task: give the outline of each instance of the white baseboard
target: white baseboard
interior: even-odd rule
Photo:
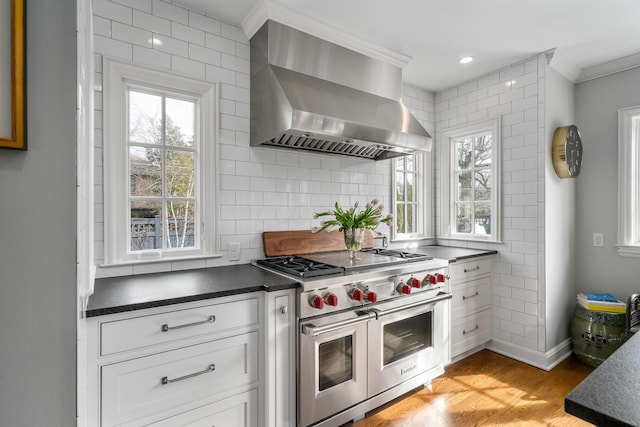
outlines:
[[[487,349],[544,370],[548,372],[572,354],[572,342],[571,338],[567,338],[555,347],[544,353],[529,349],[504,341],[494,339],[487,344]]]

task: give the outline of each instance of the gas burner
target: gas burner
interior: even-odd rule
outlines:
[[[335,274],[344,272],[343,268],[328,264],[314,261],[298,256],[284,256],[280,257],[273,257],[257,260],[257,263],[286,273],[305,278]]]
[[[427,255],[407,252],[396,250],[384,248],[367,248],[361,250],[361,252],[370,253],[374,253],[380,255],[403,258],[409,261],[415,261],[430,260],[434,258]]]

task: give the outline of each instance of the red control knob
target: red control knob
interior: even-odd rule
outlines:
[[[437,284],[437,279],[436,275],[434,275],[428,274],[425,279],[428,283],[433,285]]]
[[[440,282],[445,282],[445,275],[443,274],[437,274],[437,281]]]
[[[326,295],[324,300],[328,305],[333,306],[337,306],[338,304],[338,298],[335,294],[331,293],[327,294],[329,295]]]
[[[361,289],[355,288],[351,293],[350,295],[353,300],[359,301],[363,301],[364,297],[364,294],[362,290]]]
[[[400,283],[396,288],[399,293],[404,294],[406,295],[411,293],[411,286],[408,285],[401,282]]]
[[[408,280],[408,284],[415,288],[420,288],[421,286],[421,281],[418,279],[413,277]]]
[[[318,295],[314,295],[310,297],[309,302],[312,307],[316,309],[323,309],[324,307],[324,302],[323,298]]]
[[[369,302],[374,303],[377,301],[377,295],[375,292],[367,291],[366,293],[366,297]]]

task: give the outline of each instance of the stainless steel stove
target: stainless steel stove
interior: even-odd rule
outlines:
[[[298,325],[297,373],[297,417],[299,426],[339,426],[351,420],[364,417],[365,413],[425,383],[444,372],[444,365],[450,360],[449,333],[450,296],[448,278],[448,262],[420,254],[384,249],[369,249],[358,252],[356,260],[351,260],[347,251],[341,251],[265,258],[254,262],[259,266],[300,281],[296,311]]]

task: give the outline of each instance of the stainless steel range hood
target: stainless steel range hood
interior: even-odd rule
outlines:
[[[401,102],[402,72],[400,68],[355,52],[273,21],[267,21],[251,39],[251,145],[309,150],[377,160],[387,159],[420,151],[430,151],[432,146],[431,136]]]

